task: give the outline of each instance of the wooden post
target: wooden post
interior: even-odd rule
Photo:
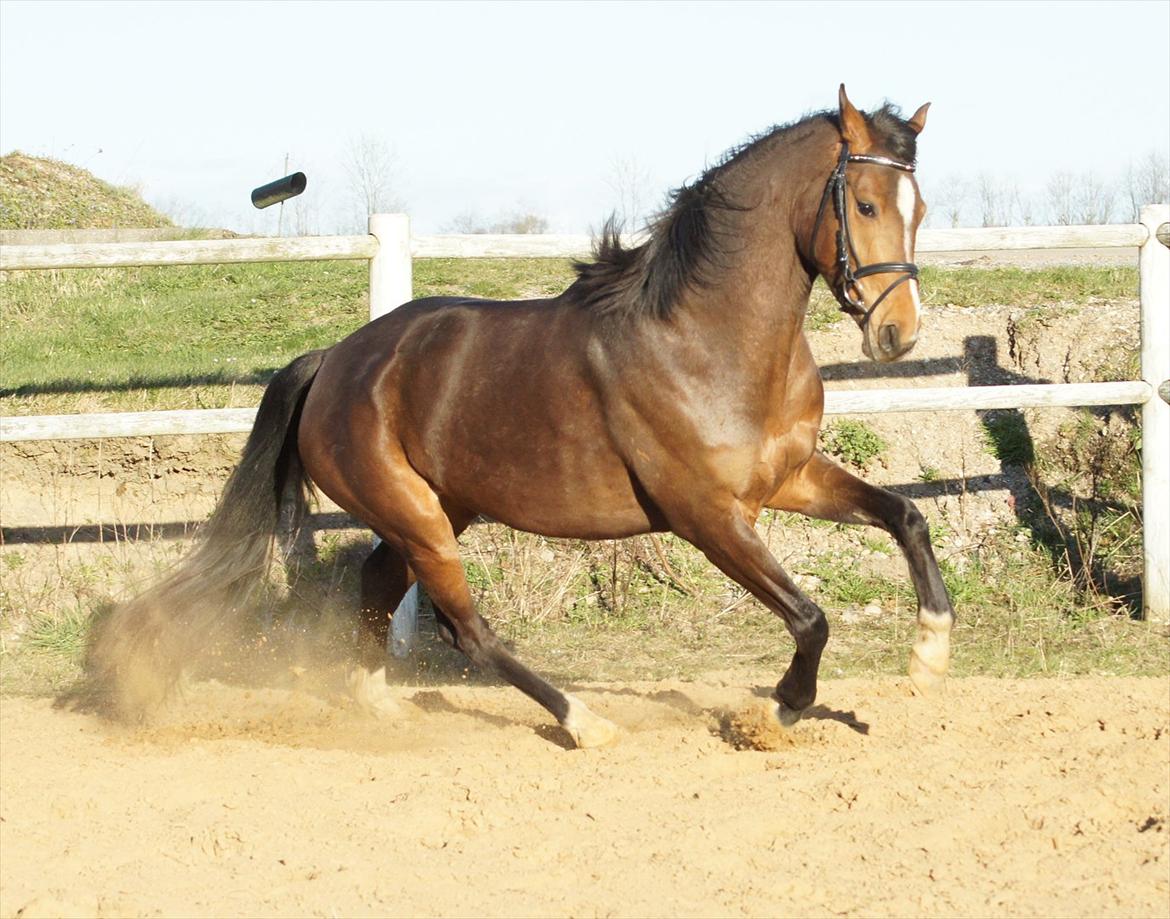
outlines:
[[[371,214],[368,219],[369,233],[378,240],[377,252],[369,261],[369,314],[372,321],[413,299],[412,282],[412,264],[409,216],[404,214]],[[391,654],[400,658],[408,656],[417,644],[418,632],[419,588],[417,583],[409,589],[392,616],[389,643]],[[380,541],[376,536],[374,543],[375,549]]]
[[[1142,411],[1142,488],[1144,547],[1143,614],[1149,621],[1170,622],[1170,406],[1160,395],[1170,377],[1170,250],[1159,238],[1159,229],[1170,221],[1170,205],[1147,205],[1141,212],[1141,221],[1150,233],[1139,251],[1141,318],[1141,375],[1153,390]]]

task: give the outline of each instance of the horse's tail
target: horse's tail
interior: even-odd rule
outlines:
[[[298,524],[306,512],[311,484],[301,463],[295,439],[302,406],[326,352],[322,350],[302,355],[276,374],[266,389],[239,463],[229,478],[215,510],[198,535],[196,545],[167,577],[138,597],[118,606],[94,625],[88,649],[86,681],[66,701],[125,717],[140,717],[164,699],[180,677],[184,664],[219,627],[240,613],[264,581],[272,558],[274,540],[285,514]]]

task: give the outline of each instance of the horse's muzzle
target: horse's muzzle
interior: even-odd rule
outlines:
[[[884,363],[896,360],[911,350],[916,342],[917,338],[917,330],[904,337],[900,325],[892,322],[881,325],[877,331],[875,341],[871,341],[871,336],[867,333],[865,337],[863,350],[871,359]]]

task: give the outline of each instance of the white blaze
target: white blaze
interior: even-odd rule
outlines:
[[[904,233],[904,260],[910,262],[913,258],[911,238],[911,232],[916,202],[916,196],[913,183],[908,175],[899,175],[896,199],[896,207],[903,221]],[[921,311],[917,279],[912,279],[906,283],[910,290],[916,313],[916,321],[920,319]]]

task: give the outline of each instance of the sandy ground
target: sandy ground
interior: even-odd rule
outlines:
[[[198,684],[160,726],[134,731],[112,728],[88,716],[54,711],[47,700],[5,699],[0,710],[4,752],[0,804],[0,916],[257,916],[474,915],[478,916],[745,915],[1165,916],[1170,908],[1170,687],[1164,679],[1047,681],[955,680],[942,700],[915,699],[901,680],[826,682],[813,715],[787,735],[753,727],[766,687],[742,673],[698,681],[577,687],[583,700],[624,728],[615,747],[578,752],[536,706],[508,688],[459,686],[402,690],[404,713],[398,721],[373,721],[309,694]]]

